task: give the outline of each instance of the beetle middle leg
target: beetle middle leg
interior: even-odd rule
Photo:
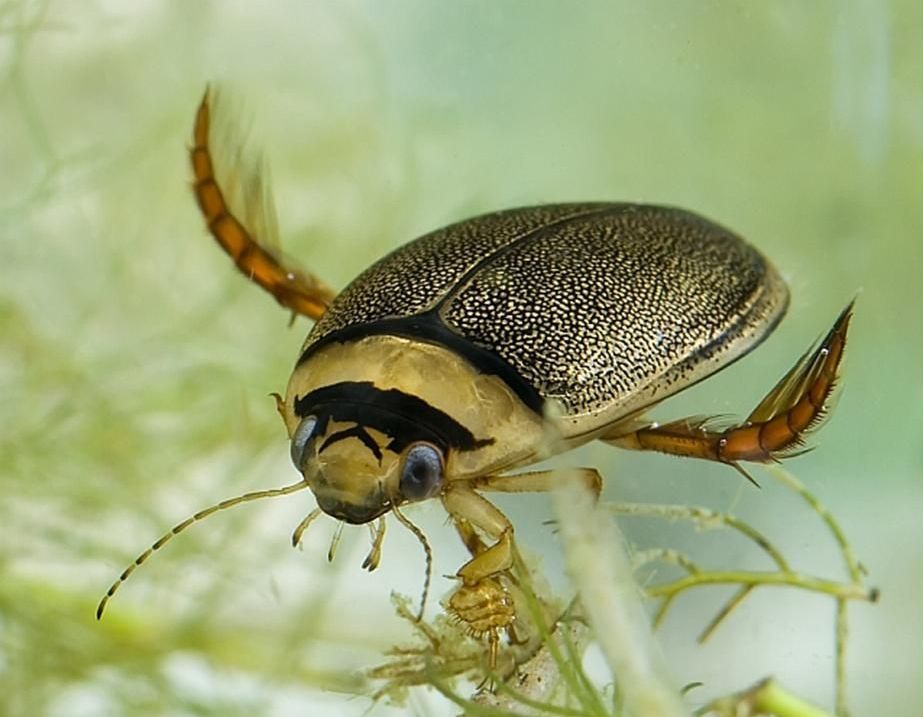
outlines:
[[[599,498],[602,488],[602,478],[598,471],[592,468],[572,468],[529,472],[520,474],[491,476],[484,476],[466,481],[466,485],[475,490],[509,493],[538,492],[549,492],[559,485],[564,475],[580,481],[593,495],[595,499]]]

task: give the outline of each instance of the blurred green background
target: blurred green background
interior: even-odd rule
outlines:
[[[283,389],[308,324],[296,322],[239,277],[205,234],[191,196],[185,150],[196,105],[207,82],[220,82],[240,98],[241,122],[269,158],[286,251],[339,287],[381,254],[422,232],[475,213],[527,203],[610,199],[668,203],[694,209],[742,233],[773,258],[793,288],[790,315],[767,345],[733,368],[657,410],[659,419],[695,413],[745,413],[859,291],[841,401],[812,453],[787,464],[836,514],[883,598],[877,606],[853,605],[849,676],[854,714],[911,716],[923,713],[923,517],[921,486],[921,279],[923,160],[922,14],[919,2],[610,2],[160,2],[0,1],[0,700],[2,715],[359,715],[369,702],[347,695],[358,687],[354,670],[380,663],[382,652],[408,633],[388,602],[391,589],[417,596],[423,575],[419,545],[392,526],[378,573],[363,573],[366,531],[350,530],[332,567],[325,559],[332,521],[312,527],[302,553],[289,549],[289,532],[314,503],[307,493],[226,513],[177,540],[125,586],[100,625],[92,618],[97,599],[126,562],[171,524],[217,499],[293,480],[283,428],[266,393]],[[717,589],[681,600],[660,635],[678,684],[701,680],[693,704],[773,674],[803,696],[831,705],[833,604],[789,589],[758,593],[702,648],[693,639],[727,591]],[[726,468],[589,446],[561,462],[602,468],[608,499],[690,502],[739,513],[774,537],[799,569],[840,578],[840,564],[816,518],[761,472],[758,492]],[[638,544],[673,544],[720,564],[765,567],[748,547],[724,536],[640,523],[623,525]],[[500,499],[525,543],[560,571],[546,497]],[[436,575],[454,572],[462,553],[437,504],[412,511],[436,547]],[[420,693],[410,703],[419,714],[455,713],[431,693]]]

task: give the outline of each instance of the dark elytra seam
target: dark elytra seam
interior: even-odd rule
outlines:
[[[484,374],[498,376],[512,389],[528,408],[541,415],[544,410],[544,401],[534,386],[527,382],[507,361],[491,350],[475,343],[451,330],[443,321],[439,313],[446,303],[457,295],[483,268],[522,244],[561,226],[624,209],[625,204],[606,204],[602,208],[567,216],[531,230],[511,242],[496,249],[478,261],[459,278],[451,289],[430,308],[425,311],[405,317],[382,319],[366,323],[350,325],[325,336],[307,348],[299,358],[296,367],[300,365],[321,348],[331,343],[344,343],[375,335],[390,335],[411,339],[421,339],[438,344],[462,356]]]

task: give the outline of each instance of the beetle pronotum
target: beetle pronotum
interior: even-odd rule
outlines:
[[[743,472],[740,461],[771,462],[799,451],[806,433],[822,422],[843,354],[852,305],[847,306],[817,347],[803,355],[742,423],[719,427],[711,419],[687,418],[659,425],[643,419],[649,408],[747,354],[775,328],[788,306],[788,288],[762,254],[734,234],[692,213],[667,207],[607,203],[561,204],[512,209],[476,217],[423,236],[376,262],[338,295],[312,274],[296,270],[270,249],[273,209],[256,170],[234,166],[250,189],[243,201],[229,197],[213,165],[213,98],[207,91],[197,111],[191,156],[195,195],[210,232],[244,275],[268,291],[285,308],[315,321],[284,393],[275,399],[290,438],[292,461],[303,477],[291,485],[230,498],[191,516],[160,538],[122,573],[99,603],[97,616],[134,569],[179,532],[211,514],[242,503],[311,488],[318,505],[294,530],[293,544],[322,512],[344,523],[370,525],[372,548],[362,567],[374,570],[379,562],[388,512],[417,536],[428,555],[425,596],[430,582],[431,551],[424,535],[403,513],[405,503],[440,499],[472,557],[456,573],[461,583],[447,605],[474,633],[486,635],[494,663],[502,630],[511,630],[515,615],[505,585],[515,549],[513,525],[482,493],[548,491],[556,482],[555,471],[510,472],[597,438],[617,446],[722,462]],[[594,468],[582,468],[576,473],[598,495],[602,478]],[[240,156],[237,147],[219,147],[225,156]]]

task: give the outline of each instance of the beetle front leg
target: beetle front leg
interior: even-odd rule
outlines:
[[[598,470],[590,468],[538,471],[512,475],[484,476],[464,481],[448,490],[443,497],[443,504],[458,525],[470,523],[498,542],[485,549],[479,538],[460,531],[461,537],[474,557],[457,572],[457,576],[470,585],[485,577],[495,575],[509,569],[512,565],[512,540],[513,528],[506,516],[489,501],[475,491],[491,491],[509,493],[536,492],[547,492],[553,490],[566,474],[576,478],[598,499],[602,488],[602,480]]]
[[[466,586],[471,586],[483,579],[510,569],[513,563],[512,544],[513,526],[502,512],[489,501],[467,487],[453,487],[444,494],[442,499],[444,507],[456,522],[465,522],[476,527],[490,538],[497,541],[492,545],[476,553],[456,574]]]
[[[512,525],[503,513],[491,503],[466,486],[451,487],[442,497],[443,504],[451,516],[464,543],[473,557],[456,572],[462,583],[449,598],[447,609],[460,621],[464,623],[469,633],[478,638],[486,638],[489,646],[488,664],[491,670],[496,670],[501,631],[510,631],[516,618],[515,603],[499,577],[513,566]],[[475,527],[496,543],[487,548],[476,531]]]
[[[516,613],[514,601],[504,584],[504,575],[513,567],[514,557],[513,526],[502,512],[475,490],[489,490],[512,493],[550,491],[562,480],[562,471],[538,471],[508,476],[486,476],[458,482],[443,494],[442,500],[472,558],[456,572],[462,583],[451,596],[447,606],[449,611],[465,624],[470,634],[487,639],[489,647],[489,667],[496,670],[501,630],[506,631],[512,643],[522,642],[514,632]],[[583,468],[569,471],[598,498],[602,484],[600,474],[594,469]],[[488,547],[477,531],[496,542]]]

